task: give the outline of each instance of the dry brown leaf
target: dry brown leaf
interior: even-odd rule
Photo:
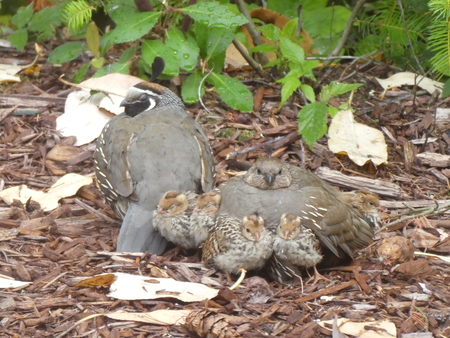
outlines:
[[[2,198],[4,202],[10,205],[16,200],[19,200],[23,205],[30,199],[40,204],[41,208],[45,211],[49,211],[55,209],[58,205],[58,201],[62,198],[75,195],[78,189],[82,186],[91,184],[93,179],[90,177],[86,177],[75,173],[71,173],[62,177],[46,192],[33,190],[24,185],[9,188],[0,192],[0,198]]]
[[[103,275],[98,275],[88,279],[86,279],[80,282],[75,286],[79,287],[86,287],[105,286],[103,287],[109,286],[112,284],[115,278],[114,274],[101,274]]]
[[[406,234],[416,248],[421,248],[426,249],[431,248],[437,244],[440,240],[440,238],[430,233],[429,232],[419,228],[415,228],[417,229],[408,229],[406,230]]]
[[[372,161],[376,166],[387,162],[388,155],[387,148],[383,134],[378,130],[359,123],[354,120],[353,113],[349,110],[339,111],[332,121],[328,132],[330,137],[328,143],[330,150],[337,154],[347,154],[352,161],[358,165],[362,166],[368,161]]]
[[[395,236],[384,239],[378,243],[376,250],[378,256],[382,256],[383,260],[386,259],[393,265],[407,261],[413,259],[415,247],[414,246],[409,239],[399,236]]]

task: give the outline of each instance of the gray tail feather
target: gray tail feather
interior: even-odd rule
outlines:
[[[154,229],[152,222],[153,220],[153,210],[148,210],[134,203],[130,203],[129,207],[123,220],[118,239],[117,247],[116,251],[121,252],[147,252],[158,255],[162,254],[167,244],[167,240],[158,232]]]

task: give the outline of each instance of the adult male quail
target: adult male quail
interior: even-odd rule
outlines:
[[[310,229],[316,235],[322,246],[339,258],[353,257],[353,252],[366,246],[373,242],[374,225],[358,210],[341,202],[337,196],[339,192],[311,173],[306,174],[304,170],[291,165],[284,165],[280,160],[274,159],[271,163],[281,162],[277,171],[273,170],[268,172],[264,166],[259,166],[260,160],[255,163],[244,176],[233,178],[219,186],[217,190],[222,195],[222,202],[218,213],[239,217],[245,216],[249,209],[254,210],[264,219],[268,228],[275,229],[278,225],[282,214],[287,213],[301,217],[302,225]],[[272,185],[277,182],[277,186]]]
[[[194,239],[197,248],[203,245],[207,238],[210,230],[215,223],[217,213],[219,209],[221,200],[221,196],[216,192],[209,192],[201,194],[196,201],[195,206],[190,217],[190,234]]]
[[[315,274],[315,283],[320,277],[315,266],[322,261],[323,257],[321,250],[320,242],[312,230],[302,225],[301,217],[291,214],[282,214],[274,239],[273,254],[267,265],[268,270],[273,279],[284,284],[289,284],[295,279],[301,280],[301,269],[313,267]]]
[[[260,269],[265,263],[272,253],[273,239],[272,234],[264,226],[264,220],[256,214],[251,214],[239,218],[226,215],[222,215],[218,216],[215,224],[211,229],[208,237],[203,247],[202,261],[207,265],[218,269],[226,273],[229,281],[231,280],[230,273],[236,274],[241,269],[249,270]]]
[[[153,217],[153,224],[155,229],[166,239],[186,249],[197,248],[197,244],[191,233],[191,227],[190,220],[198,195],[193,192],[182,193],[174,191],[169,191],[162,196]]]
[[[155,83],[142,82],[130,88],[125,99],[120,105],[125,107],[125,112],[113,118],[107,123],[98,139],[95,154],[95,171],[98,182],[107,202],[116,214],[123,219],[117,245],[117,251],[163,253],[167,242],[152,226],[153,213],[162,195],[169,190],[205,192],[212,190],[214,182],[214,162],[208,139],[201,126],[187,114],[187,110],[180,99],[168,89]]]

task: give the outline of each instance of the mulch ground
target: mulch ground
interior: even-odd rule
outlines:
[[[450,257],[450,219],[447,213],[434,214],[434,201],[447,199],[450,170],[445,166],[429,166],[417,161],[414,155],[426,152],[450,155],[449,124],[435,122],[435,108],[447,106],[447,102],[426,93],[414,94],[413,88],[403,88],[380,100],[381,88],[374,82],[373,77],[387,77],[392,70],[383,65],[372,65],[363,69],[348,69],[357,73],[346,81],[364,83],[352,101],[358,121],[383,131],[389,148],[389,161],[387,165],[358,167],[344,156],[336,156],[327,149],[326,138],[321,139],[312,150],[305,146],[297,134],[297,98],[279,111],[280,90],[249,80],[245,82],[255,96],[255,113],[247,114],[229,110],[213,93],[208,93],[205,101],[211,113],[205,112],[198,106],[189,107],[191,113],[204,123],[215,154],[218,185],[237,171],[245,170],[246,164],[265,154],[264,144],[273,139],[273,155],[313,171],[320,167],[328,167],[348,175],[377,179],[397,184],[405,192],[401,198],[391,198],[381,195],[380,215],[385,226],[390,221],[386,217],[405,212],[414,215],[378,233],[373,246],[362,251],[357,259],[345,266],[320,271],[331,282],[306,283],[303,294],[299,287],[279,285],[261,274],[251,274],[237,290],[230,291],[224,286],[217,297],[209,301],[186,303],[167,298],[157,300],[125,301],[108,297],[108,287],[76,287],[78,277],[88,277],[107,272],[122,272],[157,277],[170,277],[181,281],[200,282],[206,278],[215,289],[224,283],[221,275],[200,265],[198,253],[169,249],[162,257],[146,254],[137,256],[114,254],[120,223],[106,221],[114,216],[94,184],[82,188],[74,197],[61,199],[58,209],[44,213],[36,203],[6,205],[0,201],[0,276],[33,283],[16,289],[3,289],[0,294],[0,337],[304,337],[330,337],[332,327],[323,328],[316,322],[337,317],[362,322],[369,320],[386,320],[395,324],[398,337],[450,337],[450,289],[449,261],[416,255],[413,259],[404,258],[405,244],[390,243],[388,247],[396,248],[393,256],[379,256],[376,249],[384,240],[397,236],[410,239],[415,250]],[[74,172],[93,177],[93,144],[78,147],[71,159],[61,162],[46,155],[56,146],[73,146],[73,138],[62,138],[55,130],[55,120],[63,111],[64,99],[72,89],[57,81],[60,74],[78,66],[72,63],[62,70],[41,62],[41,75],[26,76],[20,84],[3,84],[0,99],[0,190],[23,184],[38,190],[48,189],[63,173]],[[159,309],[192,309],[197,311],[188,326],[167,326],[114,320],[101,316],[83,321],[87,316],[121,310],[128,312],[150,312]],[[325,84],[339,79],[345,67],[341,66],[330,71],[316,74]],[[411,210],[402,205],[404,201],[416,201],[420,211]],[[244,79],[253,79],[254,73],[239,72]],[[380,330],[365,327],[371,338]],[[239,152],[231,160],[225,158],[232,152]],[[336,99],[336,106],[347,99]],[[2,56],[15,57],[9,53]]]

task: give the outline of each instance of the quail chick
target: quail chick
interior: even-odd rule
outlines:
[[[216,218],[216,214],[219,209],[221,200],[221,195],[216,192],[208,192],[200,195],[197,199],[192,213],[190,217],[191,231],[190,229],[191,237],[195,239],[196,247],[201,247],[204,243],[208,235],[210,228],[214,225]]]
[[[197,194],[192,192],[181,193],[176,191],[169,191],[161,198],[153,217],[154,228],[166,239],[186,249],[197,248],[197,244],[191,233],[190,217],[197,198]]]
[[[353,207],[358,210],[368,219],[376,226],[378,226],[380,221],[377,208],[378,208],[380,204],[380,199],[374,194],[366,191],[360,190],[356,190],[358,191],[342,192],[339,193],[339,199],[345,204]]]
[[[251,214],[242,219],[225,215],[218,216],[215,224],[211,229],[208,237],[203,247],[203,252],[202,261],[207,265],[220,270],[226,273],[229,281],[231,281],[230,273],[236,274],[241,269],[249,270],[260,269],[271,255],[273,250],[273,238],[271,234],[264,226],[264,220],[256,214]]]
[[[284,213],[281,217],[274,241],[274,251],[271,260],[272,262],[269,267],[269,272],[275,280],[284,284],[289,284],[295,278],[301,278],[300,273],[300,269],[313,267],[315,274],[314,284],[321,278],[325,279],[317,272],[316,265],[322,261],[323,257],[321,250],[320,242],[312,230],[302,225],[301,217],[291,214]]]

